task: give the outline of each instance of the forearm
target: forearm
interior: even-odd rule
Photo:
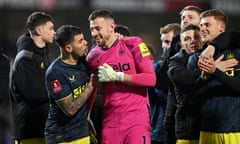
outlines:
[[[133,85],[147,87],[154,87],[156,83],[156,77],[155,72],[153,73],[148,73],[132,74],[124,74],[124,80],[123,82]]]
[[[90,97],[93,90],[93,87],[91,86],[87,86],[83,92],[76,98],[73,97],[72,94],[69,95],[65,98],[63,100],[57,101],[57,103],[62,110],[66,115],[70,117],[74,115],[86,102],[89,97]]]
[[[139,69],[139,73],[134,74],[130,74],[123,72],[117,72],[113,70],[111,66],[105,63],[101,66],[99,66],[98,71],[98,81],[101,82],[120,82],[132,85],[147,87],[151,87],[155,86],[156,82],[156,75],[154,70],[152,64],[150,66],[152,67],[145,67],[145,71],[144,68]]]

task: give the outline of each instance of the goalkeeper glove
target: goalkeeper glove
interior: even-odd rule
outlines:
[[[115,72],[110,65],[109,65],[105,63],[106,64],[102,64],[104,65],[98,67],[98,77],[100,82],[110,82],[119,81],[123,81],[124,79],[124,73],[122,72]]]

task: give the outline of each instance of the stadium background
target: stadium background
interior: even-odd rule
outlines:
[[[195,5],[205,10],[212,8],[220,9],[224,11],[228,17],[228,28],[231,29],[240,30],[240,0],[163,0],[0,0],[0,16],[1,20],[0,25],[0,38],[1,48],[3,48],[3,52],[11,58],[14,58],[16,54],[16,48],[15,44],[18,36],[26,31],[25,23],[28,15],[34,11],[44,11],[52,15],[56,21],[55,27],[56,29],[63,24],[70,24],[79,26],[85,34],[90,46],[91,46],[91,38],[87,19],[92,10],[97,9],[107,9],[112,11],[116,19],[116,23],[126,25],[130,28],[132,35],[136,35],[142,37],[144,41],[152,45],[159,56],[161,53],[159,34],[159,28],[166,24],[180,21],[179,12],[185,5]],[[58,48],[53,45],[52,47],[53,57],[58,55]]]

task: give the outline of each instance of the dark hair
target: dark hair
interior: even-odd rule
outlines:
[[[63,25],[57,29],[56,34],[56,43],[62,48],[66,47],[65,46],[73,41],[75,35],[80,34],[82,34],[82,32],[79,27],[70,25]]]
[[[200,31],[200,30],[199,26],[193,24],[189,24],[187,25],[181,29],[181,33],[182,33],[189,30],[196,30]]]
[[[187,5],[189,6],[186,6],[181,10],[179,14],[180,14],[181,17],[183,13],[183,12],[189,10],[190,11],[194,11],[198,13],[199,15],[202,11],[202,9],[196,6],[191,5]]]
[[[114,19],[114,18],[113,14],[109,11],[107,10],[96,10],[94,11],[89,15],[88,20],[90,21],[96,19],[97,17],[101,17],[106,18]]]
[[[44,12],[33,12],[27,19],[26,24],[29,31],[34,32],[34,30],[37,26],[47,23],[49,21],[53,22],[54,24],[54,19],[48,14]]]
[[[130,36],[131,33],[128,27],[124,25],[118,24],[115,26],[115,30],[114,28],[115,32],[116,32],[123,35],[124,36]]]
[[[226,26],[227,24],[227,18],[223,11],[216,9],[209,9],[211,10],[207,10],[201,13],[200,15],[200,19],[204,17],[207,17],[212,16],[217,20],[223,22]]]

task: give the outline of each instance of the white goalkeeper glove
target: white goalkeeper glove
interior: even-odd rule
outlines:
[[[98,78],[100,82],[110,82],[119,81],[123,81],[124,79],[124,73],[122,72],[115,72],[110,65],[109,65],[105,63],[103,65],[98,67]]]

